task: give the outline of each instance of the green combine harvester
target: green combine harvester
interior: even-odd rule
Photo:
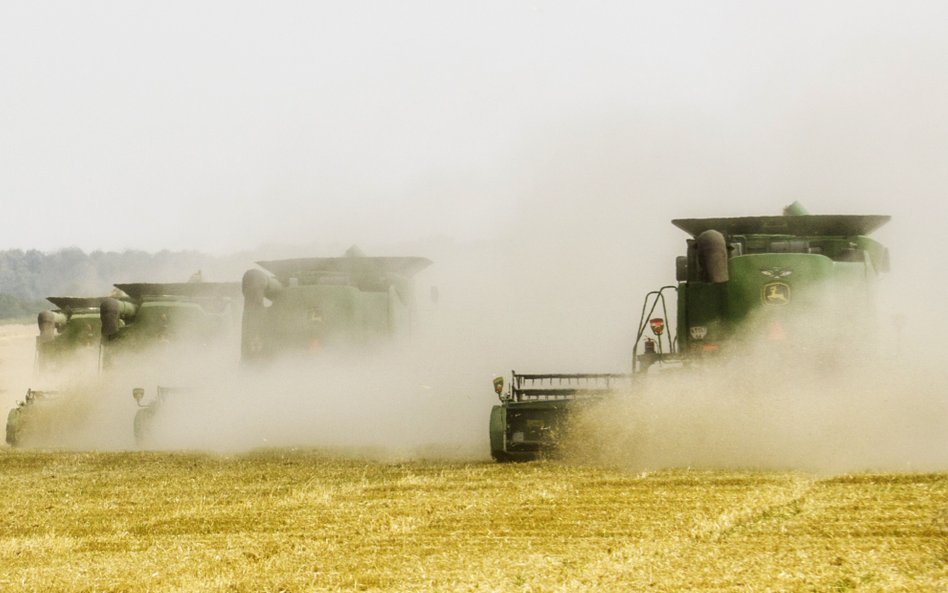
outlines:
[[[211,343],[236,330],[239,317],[239,283],[211,283],[193,281],[185,283],[151,283],[117,284],[113,296],[88,298],[68,297],[52,297],[48,299],[59,308],[41,312],[38,316],[39,335],[36,340],[36,375],[47,380],[84,355],[93,368],[106,375],[114,368],[141,365],[142,370],[151,370],[157,360],[154,355],[160,351],[173,352],[187,344],[200,346]],[[8,415],[5,440],[12,446],[23,445],[25,435],[79,427],[82,418],[69,417],[70,390],[68,385],[63,389],[29,389],[25,398]],[[170,390],[165,388],[150,402],[142,403],[144,389],[136,388],[132,392],[141,407],[135,419],[136,435],[143,433],[148,421],[157,410],[158,404]]]
[[[39,331],[35,344],[34,374],[46,382],[56,373],[67,370],[70,365],[88,363],[95,366],[98,356],[100,325],[99,306],[108,297],[48,297],[47,299],[57,308],[40,312],[36,318]],[[6,442],[12,446],[21,445],[23,432],[29,426],[29,419],[40,407],[51,407],[59,395],[58,390],[46,388],[35,389],[29,388],[23,401],[9,412],[6,427]]]
[[[430,260],[418,257],[367,257],[353,246],[343,257],[303,258],[257,262],[262,269],[247,270],[240,284],[116,285],[131,296],[132,304],[118,302],[102,304],[102,322],[106,361],[112,357],[109,350],[123,341],[131,345],[162,342],[173,336],[199,338],[213,335],[229,324],[234,312],[233,296],[243,294],[240,322],[241,362],[248,368],[295,356],[317,356],[321,353],[356,352],[361,354],[374,345],[407,335],[412,329],[415,300],[412,277],[430,264]],[[163,405],[171,398],[187,397],[197,388],[193,385],[159,384],[151,397],[146,400],[146,390],[140,386],[133,389],[133,396],[141,408],[135,418],[135,437],[140,446],[147,444]]]
[[[115,284],[116,288],[128,295],[127,299],[106,298],[100,306],[102,357],[103,368],[108,368],[117,358],[163,344],[186,343],[202,343],[215,340],[232,330],[239,315],[239,284],[232,282],[188,282],[184,283],[149,283]]]
[[[857,324],[868,332],[873,314],[873,288],[880,273],[889,271],[888,249],[868,236],[891,218],[884,215],[811,215],[797,202],[785,208],[783,216],[769,216],[672,220],[673,224],[689,234],[686,255],[676,258],[677,283],[646,294],[635,338],[630,374],[512,374],[509,386],[499,376],[493,383],[501,404],[492,407],[489,427],[491,456],[498,461],[531,459],[556,449],[558,438],[566,426],[571,408],[634,389],[645,373],[670,369],[687,369],[726,357],[754,355],[761,344],[774,351],[811,339],[815,319],[824,325]],[[669,300],[677,306],[675,327],[667,327]]]
[[[105,373],[114,367],[141,364],[156,367],[160,366],[160,354],[167,353],[173,356],[185,348],[207,348],[223,341],[236,330],[240,314],[239,297],[239,284],[235,282],[214,282],[190,281],[178,283],[147,283],[115,284],[116,288],[128,295],[127,299],[105,299],[100,306],[101,332],[101,367]],[[145,401],[145,387],[134,387],[132,394],[140,408],[134,418],[134,431],[137,443],[144,442],[154,418],[169,394],[187,390],[179,387],[159,386],[151,399]],[[174,369],[157,371],[174,374]]]
[[[289,259],[257,262],[266,272],[252,268],[243,275],[242,286],[244,300],[241,342],[241,358],[244,363],[256,364],[281,357],[315,355],[321,352],[363,352],[374,345],[410,334],[416,309],[412,277],[432,263],[424,257],[367,257],[353,245],[343,257]]]
[[[36,339],[35,363],[36,371],[41,374],[56,370],[83,353],[94,352],[98,349],[101,326],[99,312],[99,307],[106,297],[48,297],[48,301],[58,307],[54,310],[46,310],[39,313],[37,319],[39,334]]]

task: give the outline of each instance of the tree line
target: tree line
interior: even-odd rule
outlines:
[[[147,282],[184,282],[197,270],[220,267],[221,259],[192,251],[163,251],[155,253],[133,250],[118,252],[94,251],[88,254],[77,248],[68,248],[49,253],[33,250],[12,250],[0,251],[0,320],[32,320],[38,312],[53,306],[45,299],[50,296],[108,296],[114,283]]]

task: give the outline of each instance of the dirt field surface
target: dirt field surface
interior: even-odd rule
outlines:
[[[321,453],[285,450],[229,456],[177,453],[85,453],[33,452],[0,448],[0,468],[5,494],[0,500],[0,591],[153,592],[173,591],[260,592],[295,591],[891,591],[948,592],[948,474],[866,474],[823,477],[792,473],[714,472],[680,470],[638,474],[548,461],[518,464],[379,463],[329,457]]]

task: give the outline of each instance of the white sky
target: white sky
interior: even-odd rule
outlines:
[[[257,2],[21,1],[0,2],[0,192],[4,208],[0,248],[193,249],[223,254],[272,242],[407,242],[442,236],[464,241],[488,240],[520,232],[525,222],[596,238],[631,228],[682,240],[666,222],[673,217],[770,214],[797,198],[817,213],[893,213],[899,240],[946,219],[943,193],[948,184],[948,2],[718,2],[548,1]]]

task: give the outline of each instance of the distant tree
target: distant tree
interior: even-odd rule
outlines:
[[[0,251],[0,320],[20,319],[32,316],[51,305],[45,299],[49,296],[96,296],[109,294],[114,283],[145,282],[185,282],[196,270],[212,268],[215,258],[194,251],[174,252],[165,250],[154,254],[136,250],[117,252],[94,251],[88,255],[79,248],[71,247],[51,253],[17,249]]]
[[[17,321],[26,322],[35,320],[36,316],[40,311],[50,308],[51,304],[44,300],[37,300],[23,299],[7,294],[0,294],[0,319],[7,321]]]

